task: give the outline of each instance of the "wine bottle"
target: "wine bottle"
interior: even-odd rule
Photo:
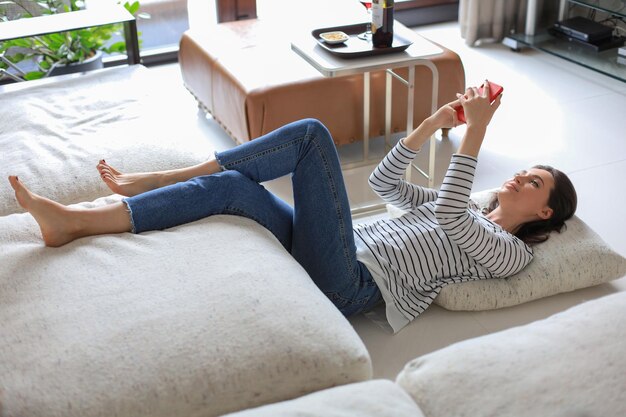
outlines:
[[[394,0],[372,0],[372,23],[371,27],[372,33],[372,42],[374,47],[391,47],[393,42],[394,7]]]

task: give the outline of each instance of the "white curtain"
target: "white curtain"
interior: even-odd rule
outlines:
[[[483,40],[495,42],[500,41],[513,30],[520,33],[524,32],[527,4],[527,0],[460,0],[459,9],[459,19],[461,34],[462,37],[468,45],[473,45],[478,41]]]

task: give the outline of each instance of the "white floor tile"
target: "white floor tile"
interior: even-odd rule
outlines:
[[[459,341],[485,334],[486,330],[471,314],[448,311],[434,304],[416,320],[394,335],[390,331],[381,327],[373,321],[362,315],[349,319],[365,343],[372,359],[374,371],[374,378],[381,378],[394,379],[408,361],[419,356],[439,349]],[[383,307],[378,307],[376,311],[378,315],[384,315]]]
[[[578,216],[603,238],[615,251],[626,257],[626,197],[624,193],[624,183],[626,179],[626,157],[619,162],[608,163],[587,169],[578,170],[569,175],[576,187],[579,203],[577,212]]]

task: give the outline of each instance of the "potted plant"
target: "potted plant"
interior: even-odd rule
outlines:
[[[124,41],[110,43],[113,36],[119,34],[122,28],[121,24],[108,25],[11,40],[0,43],[0,55],[2,59],[0,67],[13,78],[19,77],[25,80],[31,80],[64,73],[83,71],[96,68],[102,68],[102,53],[126,53],[126,46]],[[5,12],[0,18],[2,21],[76,11],[84,9],[84,2],[80,0],[32,0],[28,2],[17,0],[0,0],[0,6],[4,6]],[[134,16],[138,16],[139,1],[123,3],[124,7]],[[13,16],[9,15],[5,10],[13,10]],[[142,13],[141,17],[148,17]]]

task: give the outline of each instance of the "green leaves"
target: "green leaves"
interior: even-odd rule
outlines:
[[[118,53],[122,54],[126,52],[126,46],[125,42],[121,41],[113,44],[107,48],[102,48],[105,52],[110,54],[114,53]]]
[[[23,77],[26,81],[38,79],[43,78],[46,74],[45,72],[39,71],[32,71],[34,72],[29,72],[24,75]]]
[[[139,10],[140,6],[139,1],[136,1],[132,3],[126,2],[124,3],[124,7],[133,15],[137,14]]]
[[[17,63],[27,60],[34,60],[40,71],[33,71],[26,74],[25,79],[35,79],[47,75],[47,72],[56,66],[82,62],[93,55],[96,51],[100,50],[106,53],[118,53],[122,54],[126,52],[126,44],[122,41],[106,46],[114,35],[121,33],[123,24],[113,24],[70,31],[0,42],[0,50],[10,62]],[[38,4],[38,15],[45,15],[82,10],[84,6],[84,2],[80,0],[71,0],[67,2],[60,0],[37,0],[30,2]],[[32,16],[29,10],[23,9],[22,5],[12,0],[0,0],[0,13],[3,9],[3,5],[17,6],[22,8],[21,18],[28,18]],[[139,11],[140,5],[138,1],[124,3],[124,7],[132,14],[136,16]],[[0,68],[7,68],[6,64],[0,62]]]

